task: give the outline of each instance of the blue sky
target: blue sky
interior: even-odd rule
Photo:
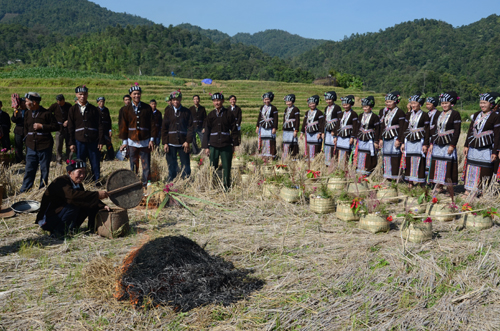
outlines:
[[[241,1],[203,0],[177,1],[151,0],[144,1],[130,0],[94,0],[94,2],[115,12],[124,12],[137,15],[167,26],[188,23],[207,29],[216,29],[231,35],[241,32],[253,33],[269,29],[280,29],[305,37],[318,39],[339,40],[354,33],[376,32],[403,22],[423,18],[442,20],[454,26],[467,25],[490,15],[500,13],[499,0],[460,0],[452,1],[448,0],[396,1],[380,1],[360,0],[338,1],[317,0],[301,1],[295,0],[283,1],[263,0]]]

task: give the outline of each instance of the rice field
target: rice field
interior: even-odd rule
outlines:
[[[212,179],[206,162],[188,179],[177,178],[173,185],[183,194],[221,204],[220,208],[189,199],[182,199],[195,214],[179,206],[167,206],[156,219],[152,213],[139,208],[128,210],[132,231],[130,235],[112,240],[82,233],[63,241],[50,238],[34,224],[34,213],[0,220],[0,326],[5,330],[343,330],[498,330],[500,323],[500,241],[498,224],[485,231],[457,230],[461,220],[456,219],[450,222],[433,222],[433,239],[418,245],[401,239],[401,220],[394,216],[405,208],[402,202],[391,204],[391,213],[395,218],[389,232],[374,234],[358,228],[357,222],[340,221],[334,213],[318,214],[311,212],[305,194],[298,203],[286,203],[278,197],[264,197],[261,184],[266,175],[259,170],[251,172],[249,181],[243,185],[237,171],[233,171],[233,188],[225,194]],[[264,281],[264,287],[246,299],[228,305],[210,304],[180,313],[168,306],[145,306],[137,309],[130,303],[114,299],[116,280],[125,256],[134,248],[144,243],[168,235],[182,235],[196,242],[208,252],[234,264],[235,268],[251,271],[252,276]],[[15,165],[8,169],[1,168],[0,177],[9,191],[4,206],[26,199],[39,199],[44,190],[19,195],[15,193],[22,180],[23,168]],[[285,160],[297,177],[312,168],[324,175],[329,172],[320,156],[310,164],[300,161]],[[154,187],[162,189],[167,174],[166,163],[161,155],[153,154],[153,172],[160,178]],[[106,177],[115,169],[129,167],[125,161],[103,162],[102,171]],[[256,138],[244,138],[240,154],[254,154],[257,146]],[[499,205],[495,187],[483,197],[493,206]],[[64,173],[64,168],[56,166],[51,169],[50,179]],[[380,178],[380,166],[369,179],[376,183]],[[88,189],[96,189],[88,183]]]
[[[201,85],[200,80],[189,80],[180,78],[162,77],[129,77],[86,72],[75,72],[66,69],[34,68],[18,70],[11,72],[0,72],[0,100],[4,103],[3,110],[12,113],[10,106],[10,97],[13,92],[22,95],[29,91],[35,91],[41,94],[42,98],[41,105],[47,108],[55,102],[55,96],[61,93],[65,95],[67,102],[74,103],[74,88],[79,85],[86,85],[89,89],[89,102],[95,104],[96,97],[105,96],[106,100],[106,105],[110,110],[114,131],[114,144],[119,145],[117,137],[118,129],[117,122],[119,109],[123,106],[123,96],[128,94],[128,88],[137,81],[143,87],[142,101],[149,103],[151,99],[156,99],[158,109],[163,111],[167,104],[164,99],[171,92],[181,88],[183,95],[183,105],[189,108],[193,105],[192,100],[193,95],[200,95],[201,104],[209,110],[213,108],[209,93],[222,92],[227,98],[231,95],[236,95],[238,99],[237,104],[242,108],[243,114],[242,126],[248,134],[253,131],[251,127],[256,124],[259,109],[262,104],[261,95],[268,91],[274,92],[275,96],[274,104],[282,115],[285,108],[283,97],[288,94],[292,93],[296,95],[296,105],[304,113],[308,109],[306,99],[312,95],[317,94],[322,98],[318,109],[323,109],[326,105],[323,99],[323,95],[326,91],[335,90],[338,96],[338,105],[341,97],[352,93],[356,98],[355,111],[362,112],[360,98],[370,95],[375,96],[376,101],[375,110],[378,114],[378,110],[384,107],[384,99],[385,93],[378,93],[371,91],[363,91],[329,87],[310,84],[273,82],[265,81],[214,81],[212,85]],[[478,110],[478,105],[477,110],[473,107],[461,111],[464,118]],[[402,100],[400,107],[406,110],[406,101]],[[464,124],[463,129],[469,128]]]
[[[419,244],[406,242],[401,236],[401,220],[395,216],[406,207],[402,202],[389,206],[394,219],[389,232],[375,234],[359,229],[358,223],[341,221],[334,213],[316,214],[310,210],[308,195],[304,193],[298,203],[288,203],[276,196],[263,197],[262,182],[267,176],[259,170],[251,172],[249,181],[242,184],[240,172],[233,171],[233,188],[225,193],[214,183],[206,161],[189,179],[176,178],[173,186],[183,194],[221,204],[220,208],[195,200],[181,198],[195,214],[179,206],[168,206],[155,217],[153,212],[137,208],[128,211],[132,230],[128,236],[111,240],[83,232],[64,240],[52,239],[34,224],[35,214],[24,214],[0,220],[0,329],[5,330],[498,330],[500,326],[500,229],[497,218],[493,227],[484,231],[458,230],[461,221],[432,222],[433,240]],[[210,304],[179,313],[168,306],[145,306],[137,309],[130,303],[115,300],[116,281],[124,259],[133,248],[151,240],[170,235],[182,235],[196,242],[210,254],[220,257],[264,282],[264,286],[249,297],[229,305]],[[297,94],[297,105],[304,111],[308,95],[325,93],[325,87],[311,85],[245,81],[215,82],[218,86],[185,85],[168,79],[138,80],[144,91],[142,100],[157,99],[161,109],[165,107],[164,98],[171,91],[181,88],[188,107],[192,94],[200,94],[203,106],[211,105],[208,92],[223,91],[224,95],[236,94],[244,113],[244,123],[254,124],[262,93],[271,90],[276,94],[275,104],[283,110],[282,96],[289,93]],[[104,94],[115,121],[124,95],[134,80],[102,78],[0,78],[0,95],[5,111],[9,111],[11,93],[40,92],[43,98],[42,105],[48,107],[60,92],[71,101],[74,87],[85,83],[90,89],[90,100]],[[22,200],[40,200],[43,190],[17,194],[25,169],[18,164],[8,168],[0,167],[0,179],[7,191],[3,206]],[[284,160],[298,177],[309,168],[326,175],[329,171],[320,156],[310,163]],[[159,180],[153,184],[158,190],[164,187],[168,169],[164,156],[153,153],[152,171]],[[103,162],[101,172],[105,179],[114,170],[128,167],[128,162]],[[258,139],[245,136],[239,154],[255,154]],[[493,186],[483,198],[490,206],[499,206],[497,187]],[[64,167],[52,165],[50,180],[65,173]],[[364,96],[366,92],[335,89],[340,96],[348,94]],[[458,145],[461,169],[463,165],[462,147],[464,134]],[[370,179],[375,183],[380,180],[380,165]],[[376,93],[377,107],[383,105],[383,94]],[[97,190],[89,182],[86,189]]]

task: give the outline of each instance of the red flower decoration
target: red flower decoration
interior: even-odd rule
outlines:
[[[382,187],[379,185],[374,185],[373,189],[374,188],[375,189],[379,189]]]
[[[389,222],[392,222],[393,220],[392,216],[389,216],[385,219]]]
[[[365,175],[362,176],[358,178],[358,183],[361,183],[364,179],[364,181],[368,182],[368,178],[367,180]]]
[[[432,223],[432,219],[429,217],[428,217],[422,222],[427,223]]]
[[[438,202],[438,200],[435,196],[434,198],[433,196],[432,203],[434,203],[434,204]]]
[[[359,198],[356,198],[352,200],[351,207],[350,207],[351,209],[355,209],[359,207],[360,205],[360,203]]]

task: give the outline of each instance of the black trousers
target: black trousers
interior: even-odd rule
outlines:
[[[23,135],[21,135],[15,134],[15,155],[16,163],[19,163],[25,159],[24,154],[24,146]]]
[[[95,226],[95,220],[98,210],[97,208],[80,208],[70,204],[67,204],[58,214],[48,215],[44,216],[45,222],[41,229],[48,231],[53,235],[60,237],[78,230],[88,216],[88,230],[93,233],[96,231]]]

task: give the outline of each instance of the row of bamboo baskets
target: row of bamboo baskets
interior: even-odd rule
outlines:
[[[336,201],[331,198],[323,198],[312,195],[310,197],[310,210],[319,214],[325,214],[335,212],[338,219],[345,221],[359,221],[359,227],[373,233],[382,232],[386,232],[390,230],[390,223],[387,219],[387,215],[372,214],[360,215],[353,214],[350,201]],[[427,214],[435,221],[442,221],[446,222],[454,220],[456,215],[451,208],[448,203],[440,203],[424,205],[418,203],[418,198],[412,197],[399,197],[396,189],[392,188],[378,189],[376,195],[380,201],[396,203],[403,199],[404,209],[410,208],[418,215]],[[403,228],[401,232],[403,238],[411,242],[423,242],[432,239],[432,223],[412,223]],[[276,186],[264,183],[264,196],[269,197],[278,196],[285,201],[292,203],[299,201],[301,192],[299,189],[293,189],[285,187],[280,189]],[[479,230],[487,229],[493,227],[493,221],[491,217],[486,217],[466,213],[461,215],[462,226]],[[328,188],[332,190],[343,190],[348,185],[346,179],[334,178],[330,178],[328,182]],[[364,193],[369,190],[367,185],[350,183],[348,187],[348,192],[353,193]]]

